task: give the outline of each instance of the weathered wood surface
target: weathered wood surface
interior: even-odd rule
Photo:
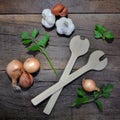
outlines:
[[[68,2],[67,0],[61,1],[68,6],[70,12],[69,16],[73,21],[76,27],[75,31],[70,38],[60,36],[56,34],[55,28],[50,31],[45,30],[40,24],[41,18],[41,14],[32,14],[35,13],[41,13],[42,9],[52,6],[59,1],[55,1],[51,0],[42,2],[37,0],[31,1],[26,0],[26,1],[11,0],[9,1],[5,0],[1,0],[0,3],[0,60],[0,120],[120,120],[120,96],[119,92],[120,76],[120,29],[120,13],[120,4],[119,0],[84,0],[71,0]],[[91,52],[97,49],[103,50],[108,58],[109,62],[107,66],[104,70],[100,72],[92,71],[87,73],[83,75],[71,84],[65,87],[59,98],[51,115],[49,117],[42,112],[47,102],[47,100],[42,103],[34,108],[30,101],[36,95],[55,83],[59,80],[54,74],[43,55],[39,54],[34,54],[41,62],[41,69],[35,77],[35,81],[33,86],[28,90],[19,92],[21,93],[14,92],[11,86],[11,82],[6,73],[5,69],[8,62],[15,58],[19,59],[23,61],[28,57],[34,55],[27,52],[26,48],[23,46],[20,37],[20,35],[24,30],[31,31],[36,27],[40,30],[40,37],[47,31],[51,36],[49,44],[47,48],[48,53],[57,69],[60,77],[70,56],[69,43],[70,39],[75,35],[81,35],[83,38],[86,37],[90,40],[90,44],[91,44],[89,52],[84,56],[79,58],[75,64],[73,71],[79,68],[86,63],[89,56]],[[115,88],[110,99],[106,100],[102,98],[104,105],[104,111],[100,112],[94,104],[83,105],[80,109],[67,107],[75,100],[76,94],[76,89],[81,86],[81,80],[84,78],[88,78],[95,79],[99,87],[103,84],[111,83],[115,84]],[[113,31],[115,35],[115,40],[111,43],[105,43],[101,40],[94,40],[93,32],[96,22],[106,26],[109,29]],[[13,12],[15,14],[9,14]],[[97,14],[101,12],[103,14]],[[85,14],[78,14],[83,13]]]
[[[64,4],[68,7],[70,12],[73,13],[96,13],[94,12],[103,13],[103,12],[110,13],[120,13],[120,1],[118,0],[68,0],[70,1],[66,0],[43,0],[45,1],[41,0],[8,0],[10,1],[6,0],[0,0],[0,13],[31,13],[41,13],[42,10],[46,8],[50,8],[59,2],[63,3]]]

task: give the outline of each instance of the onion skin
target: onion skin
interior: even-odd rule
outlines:
[[[24,71],[20,77],[19,79],[19,83],[22,88],[26,88],[31,87],[34,81],[33,80],[33,76],[31,74]]]
[[[7,73],[11,79],[12,81],[12,85],[15,90],[21,90],[21,89],[17,84],[18,79],[21,75],[23,71],[23,66],[22,62],[16,59],[13,60],[9,63],[8,64],[6,68]]]
[[[39,60],[33,57],[30,58],[26,59],[26,60],[23,65],[24,68],[26,72],[30,73],[34,73],[38,71],[40,68],[40,62],[38,61]]]
[[[52,13],[56,16],[61,16],[62,17],[67,16],[68,12],[67,6],[66,8],[63,4],[59,3],[57,4],[51,9]]]
[[[96,91],[100,91],[100,90],[96,85],[95,81],[91,79],[84,79],[82,82],[82,86],[84,90],[88,92],[92,92],[96,90]]]

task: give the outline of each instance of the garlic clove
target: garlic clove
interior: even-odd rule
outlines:
[[[22,88],[26,88],[31,87],[34,81],[33,80],[33,76],[31,74],[24,71],[20,77],[19,79],[19,83]]]

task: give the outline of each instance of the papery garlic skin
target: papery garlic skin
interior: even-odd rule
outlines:
[[[57,31],[60,35],[64,35],[63,34],[68,36],[71,35],[75,28],[75,26],[70,18],[63,17],[61,18],[56,21],[56,25]]]
[[[44,9],[42,12],[42,21],[41,22],[44,27],[48,28],[52,28],[54,26],[55,22],[56,19],[54,14],[52,13],[50,9]]]

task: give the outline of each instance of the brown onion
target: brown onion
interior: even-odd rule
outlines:
[[[27,88],[32,86],[33,82],[33,76],[31,74],[24,71],[20,77],[19,82],[20,86],[23,88]]]
[[[100,91],[100,90],[96,85],[95,81],[90,79],[84,79],[82,82],[82,86],[84,90],[88,92],[92,92],[96,90],[96,91]]]
[[[6,69],[7,73],[11,79],[12,81],[12,85],[15,90],[20,90],[20,87],[17,85],[17,81],[20,76],[21,75],[23,70],[23,66],[22,62],[21,62],[18,60],[15,59],[13,60],[8,64]]]
[[[54,15],[64,17],[62,16],[67,16],[68,12],[67,6],[66,8],[63,4],[59,3],[55,5],[51,10]]]
[[[34,73],[38,71],[40,68],[40,62],[38,61],[39,60],[33,57],[27,59],[26,60],[23,65],[26,72],[30,73]]]

